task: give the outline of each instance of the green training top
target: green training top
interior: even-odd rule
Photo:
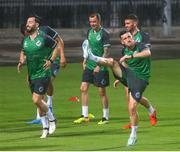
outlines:
[[[150,76],[150,72],[151,62],[150,57],[145,57],[143,58],[134,58],[127,60],[128,68],[140,79],[142,79],[148,81]],[[148,48],[145,44],[141,43],[137,43],[135,47],[131,50],[127,49],[129,48],[124,48],[123,51],[123,55],[131,55],[136,52],[140,52],[147,48]]]
[[[33,80],[39,78],[46,77],[50,77],[51,75],[51,73],[50,69],[46,70],[45,70],[43,66],[45,63],[45,59],[48,59],[56,45],[56,42],[50,37],[46,35],[38,34],[34,40],[31,40],[29,36],[26,36],[23,40],[22,45],[22,49],[24,52],[26,56],[27,61],[28,73],[30,80]]]
[[[104,52],[104,48],[106,47],[110,47],[110,38],[109,34],[105,29],[101,27],[99,30],[99,31],[96,32],[92,29],[89,30],[87,35],[89,43],[89,45],[91,49],[93,54],[97,56],[102,56]],[[95,70],[94,69],[97,65],[97,63],[93,61],[88,59],[87,62],[86,67],[91,70]],[[99,66],[102,68],[99,70],[103,71],[107,71],[108,69],[106,67],[102,66]]]

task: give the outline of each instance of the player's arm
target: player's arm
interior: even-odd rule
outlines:
[[[62,39],[59,35],[55,30],[48,26],[44,26],[45,30],[47,34],[48,35],[52,38],[57,42],[57,49],[58,47],[60,58],[61,56],[60,65],[61,67],[65,67],[66,65],[66,59],[64,53],[64,43]]]
[[[102,57],[107,58],[109,56],[110,42],[110,37],[108,32],[104,30],[103,33],[103,39],[102,37],[103,45],[103,52],[104,50]],[[95,67],[97,68],[94,69],[94,72],[99,72],[100,70],[100,66],[99,65]]]
[[[21,50],[19,57],[19,61],[17,67],[18,74],[19,72],[20,74],[24,61],[25,63],[26,57],[23,51]]]
[[[143,58],[151,56],[151,53],[149,49],[147,48],[145,49],[140,52],[129,55],[125,55],[121,58],[120,59],[120,63],[124,63],[125,62],[129,59],[138,58]]]
[[[150,57],[151,56],[151,52],[149,48],[146,48],[144,49],[140,52],[136,53],[136,51],[133,55],[132,53],[132,58],[141,58]]]
[[[49,69],[51,65],[55,60],[58,55],[59,57],[59,49],[55,40],[53,40],[50,36],[46,36],[44,37],[45,39],[45,46],[51,48],[51,53],[50,51],[51,55],[49,58],[50,59],[45,59],[45,62],[44,67],[47,71],[48,67]]]
[[[61,37],[58,35],[57,37],[56,35],[55,41],[56,39],[58,50],[59,48],[59,53],[61,58],[60,62],[60,66],[64,68],[66,65],[66,59],[64,53],[64,43]]]

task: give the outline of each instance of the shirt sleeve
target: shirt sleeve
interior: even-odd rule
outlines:
[[[55,40],[50,37],[51,36],[46,35],[45,38],[45,46],[53,49],[57,46],[55,45],[57,45]]]
[[[58,34],[55,30],[48,26],[45,26],[43,27],[47,35],[48,35],[52,38],[55,39],[58,35]]]
[[[151,46],[150,41],[150,37],[148,33],[141,31],[142,39],[142,43],[143,43],[149,47]]]
[[[110,47],[111,46],[110,43],[110,35],[108,31],[104,29],[103,30],[103,38],[102,36],[103,47]]]
[[[140,50],[140,52],[141,52],[146,49],[149,49],[150,50],[149,46],[147,46],[147,44],[141,42],[137,44]]]

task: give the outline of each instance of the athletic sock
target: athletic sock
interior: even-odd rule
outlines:
[[[104,107],[103,110],[103,118],[106,118],[107,121],[109,118],[109,108],[105,109]]]
[[[48,96],[47,94],[47,103],[48,107],[51,107],[52,109],[52,96]]]
[[[149,114],[153,114],[155,110],[152,106],[151,104],[149,108],[148,107],[148,112]]]
[[[37,112],[36,119],[40,119],[39,110],[37,108]]]
[[[105,59],[103,57],[99,57],[92,54],[92,53],[93,52],[89,53],[89,59],[94,61],[97,62],[101,62],[99,61],[104,62],[105,62]]]
[[[131,126],[131,132],[130,137],[136,137],[137,130],[138,126]]]
[[[82,115],[87,118],[88,116],[88,106],[82,106]]]
[[[51,121],[55,120],[55,118],[53,114],[49,108],[48,107],[48,112],[46,114],[49,120]]]
[[[42,124],[43,128],[49,128],[49,125],[48,120],[46,116],[42,116],[40,117]]]

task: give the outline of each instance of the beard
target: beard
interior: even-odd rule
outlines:
[[[30,34],[34,33],[36,30],[36,28],[35,27],[31,27],[27,26],[26,29],[26,31]]]

